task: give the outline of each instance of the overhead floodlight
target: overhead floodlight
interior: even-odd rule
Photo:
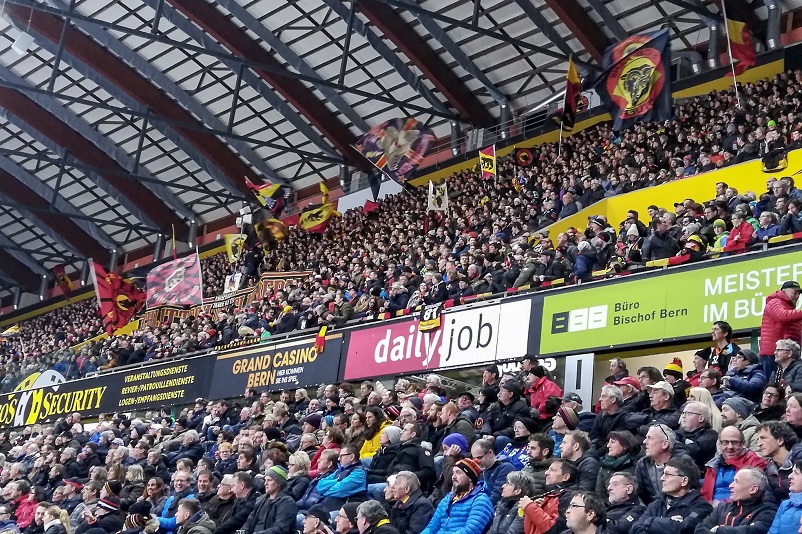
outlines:
[[[11,49],[21,56],[26,54],[34,41],[34,37],[26,32],[21,32],[17,37],[13,43]]]

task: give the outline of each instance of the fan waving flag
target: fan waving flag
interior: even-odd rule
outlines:
[[[151,270],[147,276],[147,302],[148,308],[164,305],[185,306],[194,306],[203,304],[200,263],[198,254],[191,255],[162,264]]]
[[[62,263],[62,265],[57,265],[52,268],[52,271],[55,277],[55,280],[57,284],[61,289],[64,296],[66,300],[70,300],[71,295],[73,288],[72,282],[65,272],[65,267]]]
[[[395,118],[372,128],[353,146],[359,152],[373,165],[398,183],[403,183],[410,179],[412,175],[433,145],[436,139],[430,128],[414,118]]]
[[[427,209],[431,211],[448,211],[448,207],[449,201],[446,181],[444,181],[440,184],[435,184],[430,180],[429,185],[428,205]]]
[[[673,109],[671,91],[670,62],[670,42],[667,29],[632,36],[608,48],[605,53],[603,64],[605,70],[597,84],[598,92],[607,104],[614,121],[614,131],[620,131],[630,127],[637,122],[650,122],[671,119]]]
[[[496,156],[495,145],[492,145],[479,151],[480,166],[482,173],[482,178],[486,180],[496,176]]]
[[[329,190],[324,182],[320,182],[321,200],[321,204],[310,204],[303,210],[299,217],[299,226],[311,233],[323,233],[327,227],[329,219],[334,216],[339,217],[341,216],[340,212],[336,210],[334,204],[328,201],[329,197]]]
[[[734,72],[736,76],[740,75],[750,67],[755,65],[756,59],[755,48],[751,36],[750,29],[746,22],[746,17],[730,2],[723,0],[724,6],[726,10],[725,14],[727,35],[731,54],[731,62],[739,61],[734,68]]]
[[[565,98],[561,120],[564,131],[572,131],[575,125],[578,105],[581,94],[581,80],[572,58],[569,58],[568,69],[566,79],[566,87]]]
[[[101,318],[106,331],[110,336],[116,330],[126,325],[132,320],[139,309],[146,303],[146,293],[129,281],[123,279],[115,273],[106,271],[102,266],[93,262],[91,273],[99,304]]]

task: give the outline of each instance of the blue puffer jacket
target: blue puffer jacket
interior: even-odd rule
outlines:
[[[802,493],[791,493],[789,499],[782,502],[779,507],[769,530],[768,534],[779,534],[792,533],[799,530],[800,518],[802,518]]]
[[[744,397],[754,402],[759,402],[768,381],[760,364],[748,365],[744,370],[732,369],[725,374],[729,377],[729,389],[736,394]]]
[[[421,534],[482,534],[493,519],[494,510],[489,498],[480,482],[471,492],[457,501],[453,503],[454,493],[450,493],[443,498],[436,509],[432,518]]]
[[[502,486],[506,482],[506,478],[509,473],[516,470],[513,463],[506,459],[499,459],[489,468],[483,470],[479,480],[485,485],[484,490],[490,498],[493,507],[500,501],[501,497]]]
[[[169,496],[165,504],[158,517],[160,529],[164,534],[174,534],[178,527],[177,521],[175,517],[177,506],[173,507],[173,502],[185,498],[195,498],[194,493],[185,491],[183,496],[178,496],[174,493],[173,495]]]

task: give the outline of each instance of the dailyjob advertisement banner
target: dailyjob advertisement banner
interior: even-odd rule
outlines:
[[[528,335],[532,304],[530,298],[473,307],[456,311],[444,311],[441,318],[441,326],[434,330],[420,331],[418,318],[380,323],[375,327],[355,329],[350,331],[343,378],[348,380],[466,366],[476,365],[501,359],[519,358],[528,352]]]
[[[624,277],[619,280],[568,290],[556,290],[543,296],[542,320],[540,336],[540,355],[606,348],[643,342],[660,342],[703,335],[709,332],[713,321],[726,321],[736,330],[759,329],[766,297],[780,288],[783,282],[791,280],[802,281],[802,251],[766,253],[724,259],[641,277]]]

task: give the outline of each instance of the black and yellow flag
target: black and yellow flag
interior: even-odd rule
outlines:
[[[561,120],[564,131],[570,131],[575,127],[578,104],[581,94],[581,80],[572,58],[569,58],[568,70],[566,77],[566,89],[565,98]]]

